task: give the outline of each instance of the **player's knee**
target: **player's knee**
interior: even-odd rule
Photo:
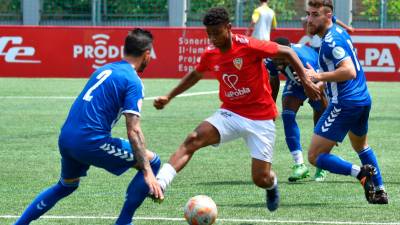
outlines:
[[[308,152],[308,159],[309,163],[315,166],[316,166],[316,160],[319,154],[317,153],[318,152],[312,149],[311,148]]]
[[[194,152],[202,146],[202,140],[200,140],[198,133],[194,131],[195,132],[191,132],[187,137],[184,143],[186,150],[193,153]]]
[[[63,179],[60,179],[57,185],[58,187],[58,189],[61,195],[66,196],[67,196],[74,192],[79,186],[80,180],[79,178],[71,179],[67,179],[61,178]]]

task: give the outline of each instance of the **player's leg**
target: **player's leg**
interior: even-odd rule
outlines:
[[[258,121],[254,121],[247,119],[243,119],[240,123],[246,131],[243,135],[247,145],[250,150],[250,154],[252,158],[252,177],[254,184],[266,190],[266,194],[267,208],[271,211],[276,210],[279,206],[280,198],[278,188],[277,176],[271,169],[274,145],[275,143],[275,125],[272,120]]]
[[[366,195],[370,193],[373,187],[372,178],[373,167],[369,165],[360,167],[330,153],[331,150],[337,142],[342,142],[345,136],[354,122],[359,118],[359,113],[360,109],[357,107],[346,107],[330,104],[321,117],[314,130],[314,134],[312,138],[309,153],[309,162],[314,165],[322,169],[324,169],[332,173],[344,175],[350,175],[360,180],[363,186]]]
[[[133,178],[128,187],[126,193],[125,201],[119,216],[116,222],[117,225],[124,225],[131,224],[133,215],[143,202],[146,197],[148,196],[149,192],[149,186],[145,183],[143,171],[139,170]],[[146,154],[149,161],[154,174],[157,175],[161,165],[161,161],[158,155],[152,152],[147,150]],[[121,144],[122,150],[133,153],[129,141],[125,140],[121,140]]]
[[[321,100],[317,101],[309,100],[309,103],[313,110],[313,116],[314,128],[325,110],[326,109],[326,105],[322,103],[322,101]],[[314,178],[315,181],[320,182],[321,182],[325,180],[327,175],[327,171],[320,168],[316,167],[316,170],[313,178]]]
[[[294,83],[293,81],[287,80],[283,91],[282,98],[282,119],[284,127],[285,137],[286,142],[291,154],[294,161],[294,165],[292,168],[292,172],[288,179],[291,182],[303,179],[309,176],[309,170],[304,163],[302,147],[300,141],[300,130],[296,121],[296,115],[300,106],[302,106],[305,99],[307,98],[301,85]]]
[[[361,117],[359,123],[350,129],[349,136],[353,149],[357,152],[360,159],[363,165],[371,165],[375,167],[377,173],[373,177],[373,181],[375,188],[375,193],[374,197],[371,201],[371,203],[380,204],[388,204],[388,197],[385,191],[384,185],[377,159],[373,149],[369,146],[367,142],[368,122],[370,107],[365,107],[365,112]]]
[[[44,191],[36,197],[33,201],[27,208],[21,216],[16,222],[15,225],[24,225],[28,224],[32,221],[37,219],[51,209],[58,201],[74,192],[78,188],[80,179],[78,178],[82,176],[86,176],[86,172],[89,166],[80,163],[70,157],[66,154],[62,152],[62,168],[61,177],[59,181],[54,185]]]
[[[217,145],[234,139],[239,137],[234,120],[235,115],[229,111],[220,109],[215,113],[200,124],[194,131],[189,134],[185,140],[172,155],[169,160],[169,162],[163,165],[157,177],[161,187],[164,191],[168,187],[174,178],[177,172],[183,169],[197,150],[203,147],[211,145]]]

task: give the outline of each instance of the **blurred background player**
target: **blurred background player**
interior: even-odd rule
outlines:
[[[317,51],[318,52],[321,45],[321,38],[317,35],[312,35],[308,32],[307,25],[307,17],[301,17],[301,20],[302,26],[306,35],[302,37],[298,43],[301,44],[307,45],[311,47]],[[334,16],[332,18],[332,22],[337,24],[344,28],[348,33],[352,33],[354,32],[354,28],[345,24]]]
[[[307,98],[303,88],[293,69],[287,60],[275,58],[275,59],[266,59],[266,66],[270,75],[270,82],[272,90],[272,96],[276,102],[280,84],[279,77],[280,72],[286,77],[286,81],[282,96],[282,120],[284,125],[285,137],[287,145],[293,158],[295,164],[292,168],[292,173],[289,177],[288,180],[292,182],[309,177],[309,169],[304,163],[302,148],[300,141],[300,130],[296,120],[296,115],[299,109]],[[319,70],[318,59],[318,54],[310,47],[298,44],[291,44],[288,39],[281,37],[274,40],[278,44],[290,47],[292,48],[300,59],[304,67],[307,67],[307,64],[311,65],[317,72]],[[308,102],[313,109],[313,117],[314,125],[316,124],[326,107],[327,103],[324,95],[322,95],[320,100],[316,101],[310,100]],[[323,181],[326,177],[326,171],[317,168],[314,178],[315,181]],[[319,82],[319,86],[323,87],[323,82]]]
[[[38,218],[53,207],[58,201],[74,192],[79,187],[80,177],[86,176],[88,170],[91,165],[102,168],[115,175],[120,175],[129,169],[133,167],[139,170],[132,180],[128,187],[124,204],[116,223],[118,225],[124,225],[131,224],[134,213],[150,192],[157,198],[163,198],[163,194],[154,175],[158,172],[161,162],[156,154],[146,149],[143,135],[140,124],[140,117],[142,101],[144,97],[142,83],[137,73],[143,71],[150,61],[150,54],[153,38],[151,33],[138,28],[130,32],[125,40],[123,60],[105,65],[94,72],[84,88],[73,104],[59,136],[59,149],[62,157],[61,162],[61,177],[58,183],[41,193],[28,207],[15,224],[20,225],[25,225]],[[111,137],[111,130],[122,114],[126,116],[126,127],[129,141]]]
[[[269,42],[270,38],[271,31],[277,27],[277,24],[275,12],[268,5],[268,0],[260,0],[260,6],[255,9],[254,9],[251,20],[250,24],[246,32],[246,35],[249,36],[251,32],[252,29],[253,31],[251,36],[259,40],[264,40]]]
[[[279,207],[279,196],[277,178],[271,167],[275,137],[275,127],[274,120],[277,115],[277,109],[272,97],[267,72],[263,64],[263,58],[270,57],[287,58],[312,96],[317,98],[320,91],[310,80],[306,80],[302,64],[293,50],[286,46],[280,46],[273,42],[262,41],[244,36],[231,33],[231,25],[227,11],[223,8],[212,8],[206,14],[203,20],[208,37],[212,44],[202,55],[200,61],[195,70],[187,74],[176,87],[171,90],[167,95],[158,97],[154,102],[154,106],[158,109],[162,109],[176,96],[193,86],[202,78],[204,73],[211,72],[219,82],[219,96],[222,103],[221,107],[216,113],[199,124],[187,137],[170,158],[169,162],[163,165],[157,177],[161,186],[164,191],[171,183],[177,172],[181,171],[192,157],[195,152],[201,148],[211,145],[215,146],[239,138],[243,138],[248,146],[252,160],[251,167],[253,183],[266,190],[267,207],[271,212]]]
[[[371,107],[371,98],[369,94],[363,69],[358,59],[350,37],[347,32],[332,22],[333,8],[332,0],[310,0],[308,3],[307,13],[308,17],[308,27],[310,34],[322,37],[322,43],[319,55],[319,64],[322,72],[318,73],[310,66],[307,74],[315,80],[327,82],[327,86],[326,91],[330,100],[329,104],[327,108],[316,125],[312,139],[308,157],[311,164],[337,174],[350,175],[359,179],[364,188],[366,197],[368,202],[374,204],[388,204],[388,197],[385,191],[379,166],[374,152],[367,142],[368,122],[369,114]],[[363,165],[362,168],[330,153],[333,147],[338,142],[342,142],[347,133],[353,148],[357,153]]]

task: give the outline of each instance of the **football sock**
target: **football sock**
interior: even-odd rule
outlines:
[[[275,186],[276,188],[278,183],[276,174],[275,173],[273,185],[270,187],[266,188],[266,190],[271,190],[275,188]]]
[[[322,153],[317,157],[316,164],[317,167],[328,171],[332,173],[346,175],[351,175],[352,169],[352,165],[351,163],[346,161],[339,157],[331,154]]]
[[[116,222],[116,224],[120,225],[124,225],[132,223],[132,218],[136,210],[142,203],[149,193],[149,187],[145,182],[143,172],[139,170],[128,186],[125,201],[123,207],[119,216]],[[154,174],[156,175],[160,169],[161,161],[158,155],[154,154],[153,160],[149,161]]]
[[[304,162],[303,155],[301,150],[297,150],[295,151],[291,151],[291,154],[293,159],[296,165],[297,164],[304,164]]]
[[[161,169],[158,175],[157,174],[157,179],[162,189],[165,190],[170,184],[176,175],[177,172],[176,171],[169,163],[165,163]]]
[[[283,110],[282,114],[282,118],[284,126],[285,136],[286,142],[290,152],[300,151],[300,154],[302,150],[300,142],[300,130],[295,119],[296,117],[296,112],[295,112],[291,110]],[[298,153],[293,153],[295,154],[292,154],[294,160],[296,164],[299,164],[304,163],[302,153],[300,157]]]
[[[373,182],[376,187],[378,187],[379,190],[384,190],[384,186],[382,177],[380,171],[380,170],[376,157],[372,148],[370,147],[368,147],[366,148],[358,154],[361,161],[363,165],[369,164],[375,167],[376,169],[376,173],[373,177]]]
[[[24,225],[28,224],[32,221],[38,219],[42,215],[52,208],[59,200],[71,194],[77,189],[79,185],[79,181],[74,183],[68,183],[62,182],[62,178],[58,183],[39,194],[28,207],[21,216],[16,222],[15,225]]]

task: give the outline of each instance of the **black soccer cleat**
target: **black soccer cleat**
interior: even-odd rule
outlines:
[[[379,190],[375,191],[374,195],[370,203],[375,204],[388,204],[388,196],[386,192],[384,191],[386,190]]]
[[[366,198],[369,203],[373,203],[373,199],[375,194],[375,188],[372,178],[375,173],[376,169],[371,165],[363,165],[361,168],[360,172],[357,176],[357,179],[359,179],[362,186],[363,186]]]
[[[266,204],[269,211],[276,211],[274,210],[278,209],[280,202],[280,195],[278,190],[278,186],[276,185],[273,189],[269,190],[266,190],[266,200],[267,200]]]

